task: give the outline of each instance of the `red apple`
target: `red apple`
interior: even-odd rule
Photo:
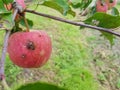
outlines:
[[[106,4],[108,5],[109,9],[113,7],[117,4],[117,0],[105,0]]]
[[[46,63],[50,57],[52,49],[51,39],[50,38],[45,31],[33,31],[31,32],[17,32],[11,35],[8,42],[8,50],[9,56],[12,62],[17,65],[24,68],[36,68],[40,67]]]
[[[26,4],[25,4],[24,0],[17,0],[15,1],[25,9],[26,8]]]
[[[96,11],[99,12],[105,12],[106,13],[108,9],[108,5],[100,0],[97,0],[96,5]]]

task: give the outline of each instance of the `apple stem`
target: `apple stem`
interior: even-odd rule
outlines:
[[[116,32],[112,31],[115,29],[110,29],[99,27],[86,24],[82,22],[76,22],[68,20],[58,17],[46,14],[34,11],[35,10],[30,10],[26,9],[25,12],[31,13],[34,14],[45,17],[53,19],[59,21],[70,24],[77,26],[82,26],[87,28],[91,28],[92,29],[101,31],[109,33],[117,36],[120,37],[120,34]]]
[[[10,30],[6,30],[6,33],[4,39],[4,45],[2,50],[2,54],[0,62],[0,80],[1,80],[4,87],[6,88],[8,88],[8,86],[5,79],[4,71],[4,67],[6,55],[8,43],[8,41],[11,31]],[[9,89],[7,89],[7,90],[8,90]]]
[[[26,32],[29,32],[29,27],[27,19],[25,18],[25,14],[23,18],[24,18],[24,20],[26,27]]]

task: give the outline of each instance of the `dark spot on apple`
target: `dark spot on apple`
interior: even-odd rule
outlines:
[[[105,6],[104,2],[101,2],[101,6]]]
[[[31,50],[35,50],[35,46],[33,42],[32,41],[28,41],[26,45],[27,47],[27,49]]]
[[[38,35],[38,37],[41,37],[41,35]]]
[[[23,60],[26,56],[26,54],[22,54],[21,58],[22,56]]]

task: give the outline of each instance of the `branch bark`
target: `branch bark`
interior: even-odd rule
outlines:
[[[6,30],[5,39],[4,37],[4,42],[3,46],[1,59],[0,62],[0,80],[3,80],[4,78],[4,66],[6,53],[8,44],[8,39],[11,31],[9,29],[7,32]]]
[[[1,80],[3,85],[6,90],[9,90],[10,89],[5,79],[4,69],[5,70],[4,68],[6,55],[8,44],[8,40],[11,33],[11,30],[7,30],[6,28],[6,33],[4,38],[4,42],[2,52],[0,63],[0,80]],[[16,10],[14,11],[12,19],[13,21],[14,22],[16,16],[18,12],[18,9],[14,9]],[[13,23],[13,24],[14,24],[14,23]]]
[[[6,33],[4,39],[4,44],[2,45],[4,45],[2,50],[2,54],[0,62],[0,80],[1,80],[4,87],[5,88],[8,90],[9,90],[9,87],[6,82],[4,72],[5,59],[7,50],[8,43],[8,39],[10,35],[11,31],[10,30],[6,30]]]
[[[117,36],[120,37],[120,34],[116,32],[113,32],[112,29],[110,29],[99,27],[86,24],[85,24],[81,22],[75,22],[58,17],[54,16],[53,16],[46,14],[34,11],[35,10],[30,10],[26,9],[25,12],[26,12],[34,14],[45,17],[53,19],[59,21],[63,22],[77,26],[82,26],[87,28],[91,28],[92,29],[101,31],[109,33]]]

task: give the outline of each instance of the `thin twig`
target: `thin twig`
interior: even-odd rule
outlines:
[[[4,42],[3,46],[1,59],[0,62],[0,80],[1,80],[4,87],[5,88],[8,90],[9,90],[9,87],[5,79],[4,68],[5,61],[7,49],[9,36],[10,36],[11,30],[6,30],[6,33],[4,38]],[[12,17],[13,22],[11,23],[15,24],[13,23],[18,12],[18,8],[17,10],[16,8],[13,14],[13,19]]]
[[[15,9],[13,15],[12,21],[14,21],[16,17],[19,10],[17,9]]]
[[[112,29],[110,29],[99,27],[86,24],[85,24],[82,22],[75,22],[58,17],[54,16],[53,16],[46,14],[34,11],[35,10],[27,10],[29,9],[25,10],[25,12],[31,13],[41,16],[53,19],[59,21],[67,23],[78,26],[81,26],[89,28],[96,30],[97,30],[109,33],[117,36],[120,37],[120,34],[112,31]]]
[[[4,42],[3,46],[1,59],[0,62],[0,75],[4,76],[4,62],[6,54],[8,43],[8,39],[11,31],[9,30],[7,31],[6,29],[6,33],[4,38]],[[1,78],[0,78],[1,80],[3,79]]]
[[[5,79],[4,70],[5,59],[7,50],[8,43],[8,39],[10,35],[11,31],[10,30],[6,30],[6,33],[4,39],[4,44],[2,45],[4,45],[2,50],[2,54],[0,62],[0,80],[2,80],[2,85],[3,83],[4,87],[8,89],[9,86],[7,84]]]

